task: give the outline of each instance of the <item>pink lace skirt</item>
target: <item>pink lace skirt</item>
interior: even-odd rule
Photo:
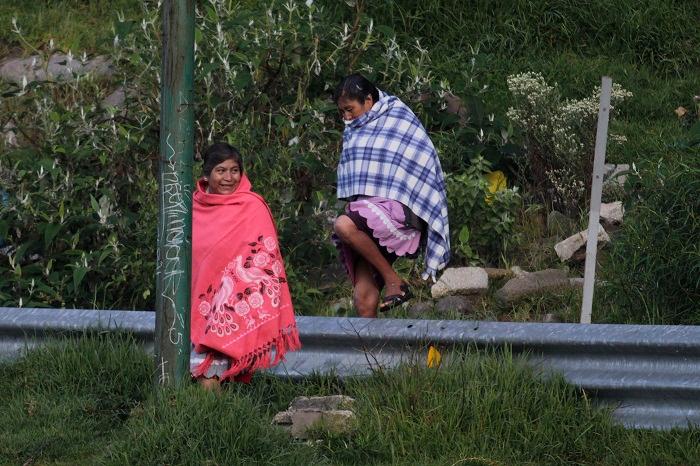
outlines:
[[[410,224],[407,219],[410,214],[407,207],[397,201],[378,197],[362,197],[347,204],[345,214],[354,222],[358,229],[367,234],[374,242],[387,260],[392,263],[399,257],[416,257],[421,243],[422,229]],[[337,236],[333,235],[333,240],[340,253],[340,259],[343,263],[353,284],[355,283],[354,269],[358,256],[350,247],[341,242]],[[375,276],[378,286],[382,287],[381,277]]]

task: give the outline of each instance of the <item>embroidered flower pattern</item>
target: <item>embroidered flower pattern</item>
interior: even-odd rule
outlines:
[[[248,302],[251,308],[256,309],[260,308],[264,303],[264,300],[263,295],[258,292],[253,292],[248,298]]]
[[[263,252],[259,252],[253,256],[253,264],[258,267],[263,267],[268,264],[268,263],[270,259],[268,254]]]
[[[273,253],[275,252],[277,248],[277,244],[275,240],[271,237],[268,237],[263,240],[263,244],[265,248],[266,248],[268,252]]]
[[[248,329],[254,328],[257,321],[270,318],[269,312],[279,307],[280,303],[281,284],[285,284],[284,269],[275,238],[259,236],[257,240],[249,243],[250,252],[246,257],[238,256],[225,267],[219,288],[215,290],[211,284],[206,292],[200,295],[199,311],[207,320],[206,333],[211,332],[221,338],[239,330],[241,323]],[[267,300],[270,306],[265,306]]]

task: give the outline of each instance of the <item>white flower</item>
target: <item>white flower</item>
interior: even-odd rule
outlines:
[[[298,144],[299,142],[299,138],[300,137],[296,136],[295,137],[290,140],[289,139],[288,146],[292,146]]]
[[[251,308],[255,309],[259,308],[263,305],[264,301],[264,299],[262,295],[258,292],[253,292],[248,298],[248,302]]]
[[[206,301],[201,301],[198,308],[201,315],[205,316],[209,314],[211,307],[210,303]]]
[[[271,237],[268,237],[264,239],[263,243],[266,249],[270,252],[272,252],[276,250],[277,244],[275,240]]]
[[[234,305],[234,309],[236,313],[242,316],[247,314],[250,310],[250,306],[248,304],[245,300],[240,301]]]
[[[311,7],[312,3],[313,5],[313,0],[306,0],[305,4],[307,7]]]

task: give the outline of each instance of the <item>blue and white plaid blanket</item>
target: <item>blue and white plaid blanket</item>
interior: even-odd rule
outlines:
[[[358,195],[376,196],[398,201],[410,208],[415,214],[426,222],[428,229],[425,256],[425,269],[421,275],[425,279],[432,277],[435,281],[436,273],[447,265],[450,257],[449,229],[445,181],[437,153],[423,126],[413,112],[399,98],[382,93],[380,98],[369,111],[346,125],[343,136],[343,147],[337,171],[337,197],[342,200]]]

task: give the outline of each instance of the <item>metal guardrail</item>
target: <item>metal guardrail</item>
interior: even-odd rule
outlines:
[[[472,344],[478,347],[510,347],[515,354],[525,354],[529,363],[538,368],[560,372],[571,383],[584,389],[599,402],[614,405],[614,417],[627,427],[665,429],[700,424],[700,326],[583,325],[578,324],[506,323],[497,322],[303,317],[297,318],[303,345],[302,351],[288,354],[286,361],[272,370],[276,375],[299,378],[315,373],[334,373],[341,377],[371,373],[377,366],[392,367],[403,361],[416,360],[417,351],[431,343],[447,351]],[[54,335],[82,332],[87,329],[121,329],[131,332],[144,343],[145,350],[153,352],[154,312],[0,308],[0,357],[18,357],[24,349],[41,344]]]

